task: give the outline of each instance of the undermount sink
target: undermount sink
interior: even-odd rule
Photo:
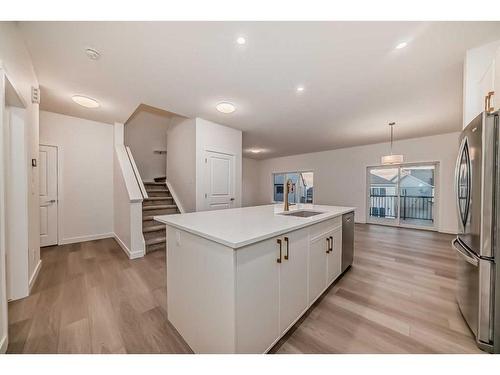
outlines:
[[[297,211],[283,212],[279,214],[281,215],[285,215],[292,216],[301,217],[305,218],[321,214],[324,212],[313,211],[303,210],[299,210]]]

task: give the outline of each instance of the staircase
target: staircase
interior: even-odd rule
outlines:
[[[173,198],[168,190],[165,182],[155,182],[158,180],[162,181],[160,177],[153,182],[143,182],[149,197],[143,200],[143,233],[146,245],[146,254],[158,250],[166,250],[166,234],[165,225],[153,220],[153,216],[171,214],[175,214],[180,212]]]

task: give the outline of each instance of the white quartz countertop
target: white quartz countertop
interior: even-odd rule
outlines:
[[[304,204],[292,205],[289,212],[302,210],[322,212],[320,214],[306,218],[279,214],[283,212],[283,204],[269,205],[211,211],[204,211],[191,213],[155,216],[154,220],[164,223],[168,225],[197,235],[235,249],[276,236],[333,218],[356,209],[352,207],[348,207]]]

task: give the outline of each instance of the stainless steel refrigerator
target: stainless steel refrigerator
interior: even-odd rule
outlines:
[[[479,347],[490,352],[500,353],[500,279],[500,190],[499,112],[491,114],[483,113],[475,118],[463,131],[460,138],[460,146],[455,175],[456,194],[459,222],[459,233],[452,243],[458,258],[457,283],[457,301],[461,312],[475,336]]]

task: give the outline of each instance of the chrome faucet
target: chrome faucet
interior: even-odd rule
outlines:
[[[288,193],[293,192],[293,184],[291,179],[288,179],[285,184],[284,195],[284,211],[289,211]]]

